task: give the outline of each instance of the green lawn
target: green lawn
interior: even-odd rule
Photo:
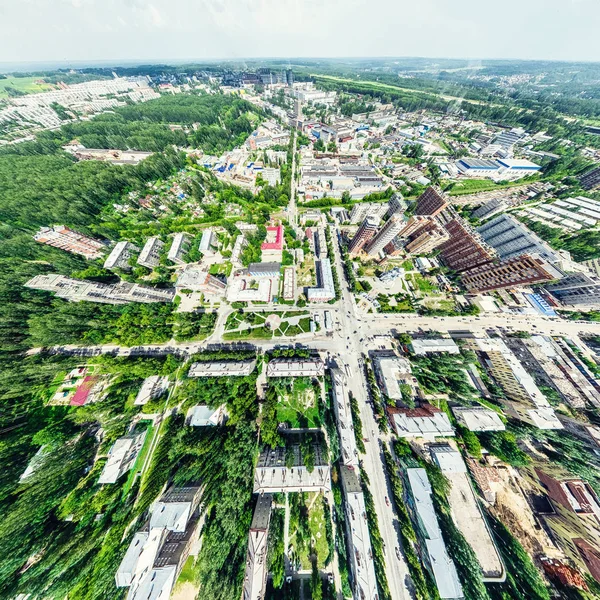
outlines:
[[[43,92],[52,89],[52,86],[48,84],[40,84],[34,83],[42,78],[38,77],[12,77],[10,76],[6,79],[0,79],[0,98],[8,98],[9,96],[6,88],[11,87],[28,94]]]
[[[415,287],[420,291],[424,293],[438,293],[439,289],[427,279],[421,275],[417,273],[410,276]]]
[[[323,506],[322,494],[318,493],[307,493],[305,505],[308,507],[312,504],[309,510],[308,519],[311,541],[314,545],[317,556],[317,562],[319,569],[325,568],[325,561],[329,553],[329,548],[327,540],[325,525],[325,518]],[[312,566],[310,560],[310,548],[305,548],[299,554],[300,563],[303,569],[310,570]],[[295,531],[290,531],[290,544],[296,548]]]
[[[281,382],[278,386],[278,397],[277,418],[279,422],[288,422],[292,428],[305,427],[320,427],[319,411],[317,401],[311,379],[307,377],[298,377],[292,379],[291,384]]]
[[[524,185],[523,180],[497,183],[491,180],[483,179],[471,179],[450,183],[444,190],[451,196],[456,196],[469,194],[473,194],[478,192],[503,189],[517,186]]]

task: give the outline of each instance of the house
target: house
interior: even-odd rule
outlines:
[[[108,459],[104,466],[98,481],[99,484],[109,484],[116,483],[121,476],[132,468],[143,446],[147,432],[144,431],[138,434],[129,434],[117,439],[109,451]]]

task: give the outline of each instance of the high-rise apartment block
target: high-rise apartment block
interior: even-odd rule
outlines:
[[[131,302],[151,303],[156,302],[172,302],[176,292],[172,289],[162,289],[143,286],[122,281],[117,284],[111,285],[81,280],[72,279],[58,274],[49,274],[47,275],[38,275],[25,283],[25,287],[53,292],[59,297],[75,302],[84,301],[111,304],[125,304]]]
[[[446,198],[433,187],[428,187],[417,200],[417,203],[414,215],[419,215],[436,216],[445,209],[448,205]]]
[[[352,239],[348,247],[349,253],[355,255],[359,253],[367,242],[368,242],[373,238],[377,231],[379,224],[379,218],[374,216],[367,216],[358,229],[355,235]]]
[[[159,265],[161,252],[164,247],[164,243],[157,237],[151,237],[146,242],[138,258],[137,263],[140,265],[151,269]]]
[[[444,229],[437,226],[421,231],[413,235],[413,239],[408,242],[405,247],[406,252],[410,254],[425,254],[429,253],[448,240],[450,236]]]
[[[536,254],[553,263],[561,260],[556,252],[545,242],[512,215],[503,214],[477,228],[477,232],[488,245],[494,248],[501,259],[510,258],[524,254]]]
[[[106,246],[101,242],[92,238],[83,235],[63,225],[57,225],[53,227],[42,227],[34,237],[35,241],[42,243],[76,254],[81,255],[88,259],[94,259],[99,257]]]
[[[350,214],[350,220],[351,224],[361,223],[367,216],[382,218],[388,211],[388,205],[384,203],[366,202],[354,204]]]
[[[581,176],[579,180],[581,188],[585,190],[592,190],[600,186],[600,165]]]
[[[480,293],[505,288],[547,282],[561,277],[562,273],[556,269],[541,257],[524,254],[520,256],[505,260],[498,263],[490,263],[476,267],[462,273],[461,280],[464,286],[472,293]]]
[[[107,258],[104,264],[104,268],[109,269],[113,269],[117,268],[126,271],[131,269],[129,261],[135,254],[139,252],[139,248],[127,241],[123,241],[117,243]]]
[[[457,215],[453,215],[451,219],[443,225],[449,236],[449,240],[443,243],[440,247],[440,255],[446,265],[452,269],[460,272],[491,262],[496,256],[494,249],[487,245],[480,237],[462,218]]]
[[[368,244],[365,248],[365,251],[371,256],[375,256],[379,254],[385,246],[397,236],[404,227],[405,222],[402,216],[398,215],[393,215],[384,225],[379,232]]]
[[[406,203],[403,199],[401,193],[394,193],[391,197],[388,202],[388,207],[387,216],[390,217],[394,214],[402,214],[406,211],[407,207]]]
[[[600,305],[600,279],[581,273],[574,273],[563,278],[559,281],[550,285],[545,286],[545,289],[565,305],[583,305],[596,306]]]

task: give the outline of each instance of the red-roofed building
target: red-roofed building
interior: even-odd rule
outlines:
[[[262,262],[277,261],[281,262],[282,256],[284,238],[282,225],[277,226],[271,226],[267,227],[267,239],[261,244],[262,258]]]
[[[99,379],[99,376],[86,376],[83,381],[76,391],[70,402],[70,406],[81,406],[85,405],[88,401],[89,396],[92,389]]]

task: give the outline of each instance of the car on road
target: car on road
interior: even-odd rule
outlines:
[[[386,495],[385,497],[385,501],[387,506],[390,506],[389,498]]]
[[[401,561],[401,556],[400,551],[398,547],[395,547],[395,551],[397,559],[400,561]]]

